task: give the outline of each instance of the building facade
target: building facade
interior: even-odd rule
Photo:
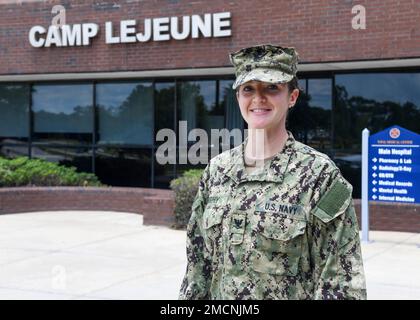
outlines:
[[[210,133],[211,129],[245,129],[232,88],[234,72],[227,54],[247,46],[266,43],[295,47],[300,57],[298,77],[301,93],[298,103],[290,114],[287,126],[297,139],[327,154],[337,163],[343,174],[354,186],[354,198],[360,198],[361,146],[361,131],[367,127],[373,134],[395,124],[415,132],[420,133],[420,1],[404,1],[264,1],[241,0],[235,1],[127,0],[120,1],[0,1],[0,156],[8,157],[25,155],[76,167],[80,171],[95,173],[103,183],[116,186],[168,188],[170,180],[189,168],[200,168],[205,164],[159,164],[155,156],[161,142],[156,139],[157,131],[167,128],[179,132],[179,121],[187,121],[188,129],[199,128]]]

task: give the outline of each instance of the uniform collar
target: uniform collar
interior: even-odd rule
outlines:
[[[244,152],[246,140],[239,146],[230,150],[230,158],[229,165],[225,168],[224,173],[232,179],[238,184],[247,181],[256,181],[279,182],[283,181],[284,175],[287,169],[289,161],[294,149],[295,140],[291,132],[287,130],[288,137],[282,150],[274,156],[274,158],[269,162],[265,164],[263,172],[256,174],[248,175],[245,168],[244,161]]]

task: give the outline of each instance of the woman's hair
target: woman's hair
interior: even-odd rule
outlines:
[[[287,83],[288,85],[288,89],[290,94],[294,89],[298,89],[300,90],[299,86],[298,85],[298,80],[296,76],[292,78],[292,80]]]

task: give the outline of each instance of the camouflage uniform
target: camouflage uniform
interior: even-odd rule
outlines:
[[[192,213],[187,230],[187,270],[180,290],[180,299],[366,299],[365,283],[357,221],[351,195],[352,187],[343,177],[334,162],[325,155],[295,140],[288,130],[288,138],[282,150],[258,172],[247,173],[244,164],[244,143],[213,158],[204,171],[192,209]],[[236,69],[236,79],[233,88],[252,80],[274,83],[287,83],[296,75],[298,55],[294,49],[268,45],[262,45],[243,49],[229,56]]]
[[[244,144],[223,153],[212,159],[203,174],[193,208],[187,231],[187,269],[181,288],[180,299],[366,299],[365,283],[357,221],[351,195],[352,187],[342,176],[335,164],[325,155],[295,140],[288,130],[288,138],[284,147],[271,161],[266,163],[263,171],[258,174],[247,175],[243,160]]]

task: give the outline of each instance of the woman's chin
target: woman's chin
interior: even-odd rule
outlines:
[[[265,129],[269,127],[269,122],[263,121],[252,121],[248,123],[248,127],[251,129]]]

